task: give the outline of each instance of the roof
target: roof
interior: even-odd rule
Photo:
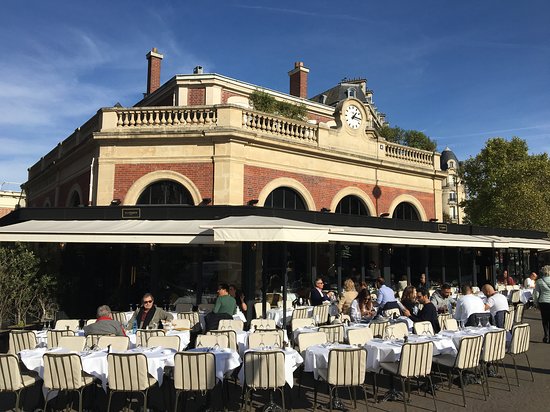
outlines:
[[[440,167],[442,171],[446,171],[448,168],[448,162],[449,160],[453,160],[456,162],[456,166],[460,165],[458,159],[454,153],[450,148],[446,147],[441,153],[440,158]]]

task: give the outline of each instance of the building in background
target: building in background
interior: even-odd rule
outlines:
[[[441,170],[446,172],[447,176],[442,186],[443,221],[447,223],[453,223],[462,224],[465,218],[464,209],[460,205],[465,199],[465,188],[459,174],[460,163],[453,151],[446,147],[442,152],[440,157],[441,165]]]
[[[8,214],[17,208],[25,206],[25,196],[23,192],[18,188],[20,184],[8,182],[3,182],[0,186],[0,218]]]

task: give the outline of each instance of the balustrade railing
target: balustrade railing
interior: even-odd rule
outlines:
[[[387,142],[386,144],[385,151],[386,157],[392,158],[424,165],[429,166],[434,166],[434,156],[433,152],[429,152],[405,146],[395,144]]]
[[[310,124],[298,122],[253,111],[244,110],[242,123],[244,127],[269,133],[284,137],[295,139],[309,143],[317,142],[318,138],[317,131],[318,127]]]
[[[212,125],[217,123],[217,114],[215,108],[177,108],[171,107],[161,108],[157,108],[152,109],[144,108],[135,108],[116,111],[117,115],[117,127],[144,127],[167,126],[176,126],[180,127],[188,125],[189,126]]]

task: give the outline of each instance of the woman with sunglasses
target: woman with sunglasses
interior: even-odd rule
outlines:
[[[127,325],[128,329],[132,329],[135,321],[137,321],[137,329],[145,329],[150,328],[155,329],[159,327],[159,321],[173,321],[173,315],[154,305],[154,296],[150,293],[146,293],[142,299],[142,304],[133,314]]]

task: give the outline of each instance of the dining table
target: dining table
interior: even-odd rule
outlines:
[[[355,347],[349,344],[335,343],[325,343],[323,344],[309,346],[305,351],[304,364],[304,372],[312,372],[315,379],[318,379],[318,369],[327,369],[330,350],[336,348],[350,348]]]
[[[219,381],[223,381],[224,377],[240,366],[242,362],[242,360],[238,352],[228,348],[210,347],[201,347],[199,348],[190,349],[189,352],[207,352],[211,353],[215,356],[216,364],[216,377]]]

